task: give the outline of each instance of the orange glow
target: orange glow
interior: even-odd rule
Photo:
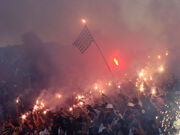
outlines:
[[[84,18],[80,21],[84,24],[86,24],[87,20],[86,22],[86,18],[85,20]]]
[[[114,57],[114,62],[118,67],[119,64],[117,59],[115,58]]]

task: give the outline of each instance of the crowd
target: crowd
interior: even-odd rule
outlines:
[[[142,94],[137,97],[131,98],[121,93],[109,96],[102,94],[101,98],[99,98],[95,101],[93,105],[87,105],[66,109],[69,107],[60,108],[55,111],[42,109],[34,112],[32,111],[26,116],[21,114],[17,114],[16,118],[10,118],[6,121],[2,121],[0,131],[1,134],[6,135],[157,135],[164,134],[161,125],[161,119],[163,116],[159,113],[161,108],[163,108],[166,101],[166,95],[152,96],[154,95],[146,95]]]

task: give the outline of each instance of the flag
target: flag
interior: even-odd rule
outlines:
[[[78,37],[73,44],[73,46],[77,47],[81,53],[84,53],[90,46],[93,41],[94,43],[94,40],[90,32],[89,31],[87,26],[84,26],[83,30],[81,32]]]

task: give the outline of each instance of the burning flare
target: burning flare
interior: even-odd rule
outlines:
[[[139,90],[141,91],[139,92],[143,92],[144,90],[144,86],[143,82],[140,86]]]
[[[58,93],[57,92],[56,97],[60,99],[62,96],[62,95]]]
[[[86,19],[82,18],[84,19],[81,19],[81,22],[84,24],[86,24],[87,20],[86,22]]]
[[[23,114],[21,117],[23,120],[27,118],[26,114]]]
[[[69,109],[70,112],[74,110],[73,109],[71,106]]]
[[[161,55],[156,56],[159,58],[157,59],[161,59]]]
[[[160,66],[159,69],[160,72],[163,72],[164,71],[164,67],[162,66]]]
[[[118,60],[115,58],[114,59],[114,63],[117,65],[115,66],[119,66]]]
[[[140,78],[144,76],[144,72],[142,70],[139,74],[139,76]]]
[[[152,95],[155,95],[156,94],[156,90],[154,89],[152,89]]]

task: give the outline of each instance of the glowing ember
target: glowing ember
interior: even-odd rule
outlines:
[[[81,99],[83,97],[79,95],[78,98],[79,99]]]
[[[119,65],[118,61],[115,57],[114,59],[114,63],[116,64],[117,67]]]
[[[147,78],[144,78],[144,81],[147,81]]]
[[[84,98],[84,96],[83,95],[79,95],[75,98],[79,100],[80,100]]]
[[[19,96],[16,100],[17,105],[20,101]]]
[[[108,84],[108,86],[111,86],[112,85],[110,81]]]
[[[167,50],[165,54],[167,57],[169,54]]]
[[[43,114],[46,115],[47,113],[46,109],[44,112],[43,110]]]
[[[56,97],[60,99],[62,96],[61,94],[56,94]]]
[[[160,72],[163,72],[164,71],[164,67],[162,66],[160,66],[159,69]]]
[[[86,22],[86,18],[85,20],[84,18],[80,21],[84,24],[86,24],[87,20]]]
[[[104,90],[99,90],[100,95],[101,94],[104,94]]]
[[[143,82],[140,86],[140,90],[139,88],[140,92],[143,92],[144,91],[144,87]]]
[[[73,111],[73,108],[71,107],[70,106],[69,111]]]
[[[97,84],[96,86],[95,84],[94,89],[97,90],[98,88]]]
[[[41,107],[44,108],[45,106],[43,102],[41,102]]]
[[[83,102],[79,102],[80,105],[83,105]]]
[[[161,59],[161,55],[158,55],[158,59]]]
[[[39,100],[36,100],[36,104],[39,104]]]
[[[27,117],[24,113],[21,117],[23,120],[27,118]]]
[[[39,107],[36,105],[34,105],[33,110],[37,110]]]
[[[144,74],[142,70],[139,74],[139,76],[140,78],[144,76]]]
[[[151,95],[155,95],[156,93],[156,92],[155,88],[153,88],[151,93],[153,94]]]
[[[116,87],[121,88],[121,86],[119,85]]]

